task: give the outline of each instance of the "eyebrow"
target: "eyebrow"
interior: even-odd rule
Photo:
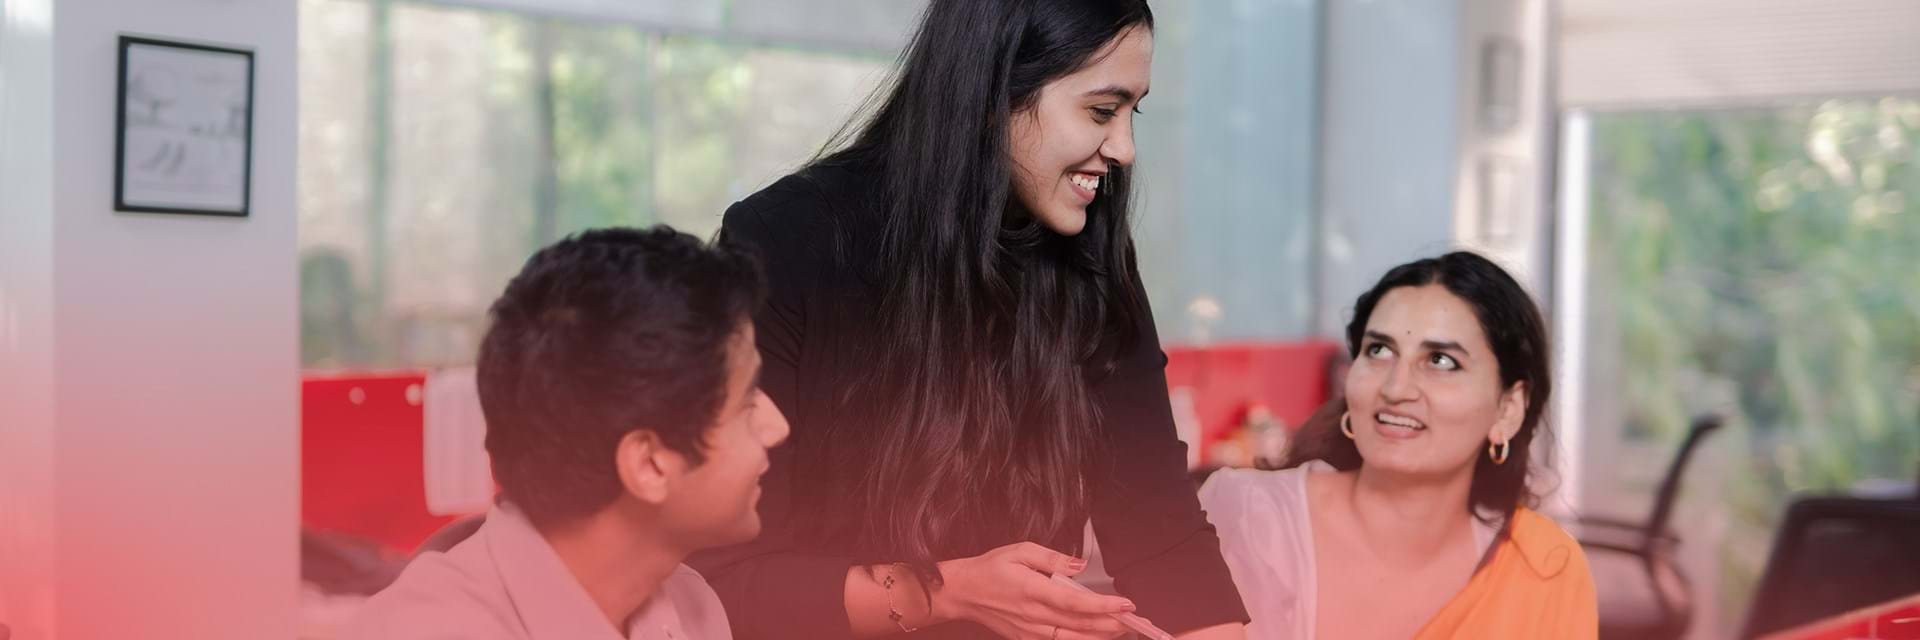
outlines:
[[[1432,351],[1451,351],[1466,355],[1470,355],[1469,351],[1457,342],[1438,340],[1426,340],[1421,342],[1421,346]],[[1365,337],[1384,343],[1390,346],[1397,346],[1395,340],[1389,335],[1373,330],[1366,330]]]
[[[1130,89],[1117,85],[1111,85],[1086,92],[1085,97],[1110,96],[1129,103],[1145,98],[1150,91],[1143,92],[1137,96]]]

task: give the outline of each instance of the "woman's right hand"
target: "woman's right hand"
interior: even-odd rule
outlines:
[[[979,556],[938,563],[945,582],[934,594],[934,613],[937,618],[971,620],[1011,640],[1104,640],[1116,637],[1128,630],[1110,615],[1135,610],[1132,602],[1124,598],[1084,592],[1052,581],[1047,574],[1077,575],[1085,569],[1086,562],[1028,541],[998,548]]]

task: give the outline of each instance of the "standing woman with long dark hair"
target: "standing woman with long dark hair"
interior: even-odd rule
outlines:
[[[692,559],[721,596],[739,638],[872,638],[922,629],[916,637],[1111,638],[1125,631],[1109,614],[1132,611],[1185,638],[1241,637],[1246,615],[1186,473],[1183,445],[1175,438],[1157,336],[1139,278],[1128,224],[1129,168],[1134,160],[1133,115],[1149,88],[1153,19],[1145,0],[932,0],[884,99],[849,142],[728,210],[721,235],[759,250],[771,283],[771,301],[756,319],[765,390],[793,423],[790,444],[774,453],[760,510],[766,528],[758,541]],[[1089,519],[1121,597],[1092,595],[1048,580],[1047,574],[1078,575],[1083,531]]]

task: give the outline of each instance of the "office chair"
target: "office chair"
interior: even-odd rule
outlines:
[[[325,593],[363,596],[375,594],[396,580],[404,568],[407,558],[389,552],[376,542],[362,537],[301,527],[299,545],[301,579]]]
[[[1799,626],[1920,592],[1920,500],[1841,497],[1809,497],[1795,500],[1781,526],[1740,637],[1750,638]]]
[[[463,517],[443,526],[432,534],[415,549],[414,556],[430,551],[445,553],[478,531],[485,522],[486,515],[482,513]]]
[[[1690,460],[1703,438],[1722,427],[1725,419],[1715,414],[1706,414],[1695,418],[1660,484],[1652,510],[1643,523],[1603,517],[1582,517],[1577,520],[1581,534],[1578,538],[1596,568],[1605,563],[1630,563],[1622,572],[1636,577],[1628,590],[1603,588],[1599,596],[1599,635],[1602,640],[1626,639],[1641,640],[1677,639],[1684,636],[1692,620],[1693,591],[1674,558],[1679,539],[1668,527],[1680,493],[1680,486]]]

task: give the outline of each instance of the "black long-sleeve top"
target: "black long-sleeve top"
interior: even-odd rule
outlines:
[[[769,301],[753,320],[763,360],[761,386],[792,424],[789,442],[772,453],[760,506],[763,533],[751,543],[699,553],[688,561],[708,579],[725,605],[735,636],[744,640],[814,640],[852,637],[844,606],[844,583],[849,567],[894,562],[860,543],[857,497],[840,490],[865,471],[852,433],[824,428],[836,419],[837,401],[868,366],[851,347],[871,337],[882,291],[859,260],[872,253],[873,241],[859,226],[877,218],[877,177],[852,167],[818,165],[783,179],[727,209],[721,233],[724,241],[740,242],[759,252],[769,280]],[[1141,614],[1172,633],[1249,620],[1185,470],[1185,448],[1175,435],[1163,370],[1166,362],[1149,312],[1138,318],[1139,341],[1119,358],[1114,372],[1093,382],[1102,452],[1085,472],[1091,500],[1089,511],[1104,564],[1120,592],[1135,602]],[[921,631],[915,638],[992,638],[984,628],[963,621]],[[1080,546],[1077,526],[1062,539],[1034,541],[1068,553]]]

